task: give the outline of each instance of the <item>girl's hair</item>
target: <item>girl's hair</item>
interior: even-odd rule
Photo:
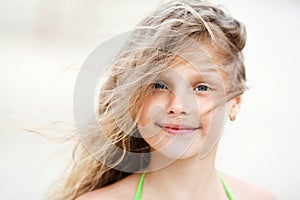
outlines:
[[[186,42],[188,37],[209,48],[213,51],[212,60],[218,60],[230,76],[232,92],[239,91],[243,92],[246,88],[245,83],[246,79],[242,53],[246,40],[246,33],[244,25],[229,15],[222,8],[200,0],[180,0],[168,2],[140,22],[132,34],[133,39],[124,46],[131,51],[123,51],[111,64],[108,78],[103,85],[100,92],[97,124],[97,128],[84,129],[86,138],[79,140],[73,152],[73,162],[66,179],[59,179],[54,187],[57,187],[49,199],[74,199],[83,194],[108,185],[124,178],[132,173],[140,171],[148,166],[150,159],[150,147],[140,135],[136,128],[136,123],[139,117],[142,104],[149,94],[152,87],[148,84],[163,70],[162,66],[175,57],[170,53],[187,47]],[[124,105],[123,100],[128,98],[128,103]],[[145,46],[145,42],[150,43]],[[91,152],[90,148],[95,149]]]

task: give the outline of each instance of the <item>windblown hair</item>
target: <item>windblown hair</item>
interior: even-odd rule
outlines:
[[[189,47],[188,38],[192,38],[196,42],[212,50],[211,58],[225,68],[230,78],[232,92],[239,91],[243,92],[246,88],[245,83],[246,79],[242,53],[246,40],[246,31],[244,25],[226,13],[222,8],[200,0],[180,0],[176,1],[170,1],[141,21],[133,32],[131,37],[120,53],[111,64],[108,78],[100,90],[97,127],[91,126],[84,138],[79,139],[74,152],[74,160],[66,179],[58,181],[57,189],[48,199],[74,199],[83,194],[101,188],[118,181],[135,172],[139,172],[148,166],[151,158],[149,146],[136,130],[137,121],[139,117],[142,104],[151,92],[151,82],[164,70],[163,65],[171,61],[175,57],[171,52],[179,52]]]

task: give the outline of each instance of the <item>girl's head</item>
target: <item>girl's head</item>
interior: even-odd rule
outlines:
[[[116,59],[112,62],[110,77],[104,85],[100,99],[99,116],[100,126],[108,137],[107,141],[120,157],[118,165],[114,160],[112,166],[122,171],[124,166],[128,167],[127,163],[120,164],[128,156],[138,161],[136,167],[130,167],[130,171],[142,168],[148,165],[150,158],[149,152],[158,150],[168,157],[175,158],[186,158],[200,153],[202,157],[208,154],[219,138],[225,117],[229,115],[233,116],[237,113],[240,103],[240,96],[246,88],[245,83],[245,71],[243,63],[243,57],[241,52],[245,44],[246,34],[244,26],[221,9],[203,1],[191,0],[187,1],[172,1],[166,4],[143,20],[132,33],[128,41]],[[196,129],[190,134],[181,135],[176,129],[189,132],[183,129]],[[172,129],[174,134],[168,134]]]
[[[240,96],[246,88],[245,83],[246,79],[242,53],[246,39],[245,26],[233,18],[220,8],[204,1],[198,0],[180,0],[167,3],[140,22],[129,38],[127,43],[117,57],[111,63],[108,78],[103,85],[99,99],[99,109],[97,121],[98,127],[85,134],[85,138],[81,142],[82,148],[77,148],[75,153],[79,155],[65,187],[70,189],[64,191],[66,199],[71,199],[83,193],[102,187],[119,180],[130,174],[146,168],[149,164],[153,155],[157,152],[161,153],[170,158],[187,158],[199,154],[203,157],[208,154],[219,138],[224,119],[229,115],[233,118],[238,111],[240,103]]]

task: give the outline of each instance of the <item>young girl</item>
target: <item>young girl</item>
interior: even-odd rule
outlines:
[[[115,59],[110,64],[108,79],[104,83],[100,93],[97,121],[97,127],[85,132],[79,131],[81,139],[74,151],[76,160],[63,186],[49,199],[65,199],[90,200],[113,199],[141,199],[145,200],[152,199],[274,199],[270,194],[263,190],[237,180],[217,171],[214,166],[218,143],[224,123],[229,118],[232,122],[236,117],[241,106],[242,95],[246,88],[245,81],[246,79],[242,53],[246,40],[246,33],[244,25],[230,16],[220,8],[207,2],[196,0],[181,0],[168,2],[143,20],[131,34],[129,39]]]

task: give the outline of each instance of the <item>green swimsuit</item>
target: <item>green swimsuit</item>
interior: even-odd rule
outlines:
[[[140,200],[141,198],[142,190],[143,186],[144,178],[146,174],[146,172],[143,172],[140,178],[139,184],[137,190],[135,198],[135,200]],[[227,195],[229,199],[230,200],[234,200],[234,198],[229,188],[226,184],[223,178],[220,174],[218,174],[220,181],[221,181],[225,191],[226,191]]]

